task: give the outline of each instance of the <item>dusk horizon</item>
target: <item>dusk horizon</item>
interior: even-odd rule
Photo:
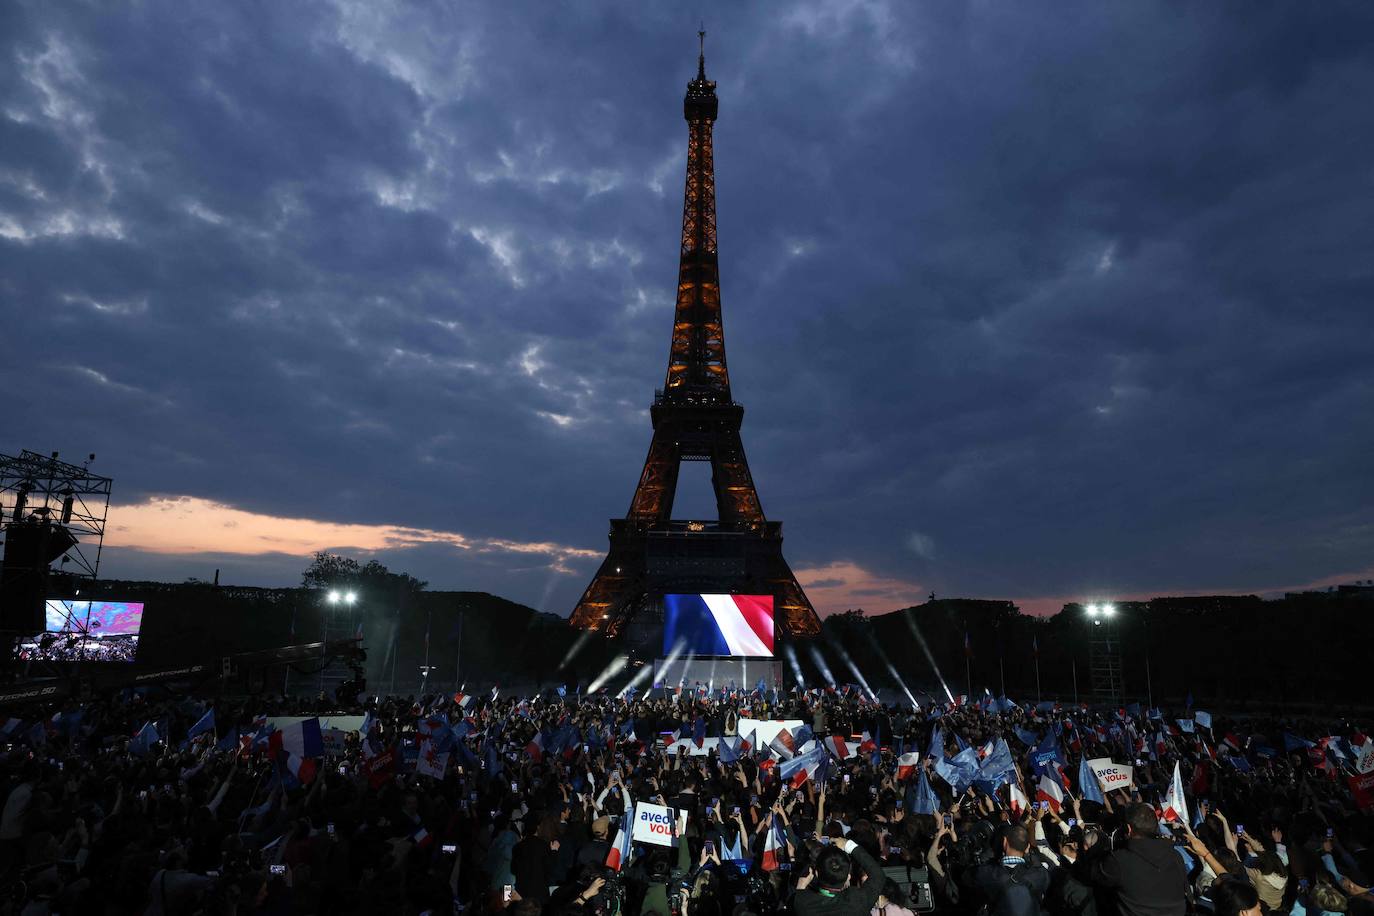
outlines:
[[[767,519],[783,521],[787,560],[818,614],[892,612],[936,596],[1003,599],[1043,616],[1069,603],[1201,594],[1280,594],[1374,579],[1374,427],[1372,276],[1362,246],[1372,198],[1365,152],[1374,127],[1360,100],[1374,85],[1374,66],[1355,35],[1374,24],[1374,12],[1354,4],[1250,10],[1241,34],[1227,8],[956,8],[876,3],[794,3],[781,18],[707,3],[705,65],[721,102],[715,137],[721,306],[744,445]],[[115,480],[100,578],[295,586],[316,551],[376,560],[440,589],[483,591],[567,617],[607,552],[607,519],[623,518],[644,464],[673,321],[687,151],[682,90],[697,72],[698,17],[605,4],[573,21],[547,21],[521,5],[465,11],[352,4],[256,10],[154,3],[123,15],[19,3],[1,14],[7,89],[0,94],[0,302],[16,345],[0,369],[13,398],[1,453],[58,451]],[[684,463],[674,519],[715,517],[708,465]]]

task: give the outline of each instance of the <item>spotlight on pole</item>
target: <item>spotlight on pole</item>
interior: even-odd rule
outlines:
[[[1094,618],[1098,616],[1100,610],[1098,604],[1088,604],[1086,607],[1087,616]]]
[[[330,590],[326,596],[329,604],[337,604],[341,598],[340,592],[336,590]]]
[[[1108,603],[1101,606],[1101,611],[1104,616],[1109,617],[1113,616],[1117,610],[1113,604]]]
[[[351,605],[356,602],[357,598],[357,594],[352,591],[348,591],[344,596],[344,602]]]

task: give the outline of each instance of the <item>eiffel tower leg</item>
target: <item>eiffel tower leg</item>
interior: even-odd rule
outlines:
[[[787,633],[794,636],[816,636],[820,634],[820,620],[780,550],[769,560],[765,572],[765,578],[771,591],[775,597],[775,618],[780,618]]]
[[[723,525],[754,528],[766,521],[747,461],[738,428],[719,434],[712,458],[712,477],[718,509],[718,517]]]
[[[610,551],[585,591],[569,620],[572,625],[587,629],[601,630],[613,636],[618,631],[625,617],[626,605],[636,597],[642,589],[644,562],[642,553],[613,543]]]
[[[626,520],[642,526],[664,526],[671,516],[680,466],[680,458],[677,445],[666,430],[655,429],[645,464]]]

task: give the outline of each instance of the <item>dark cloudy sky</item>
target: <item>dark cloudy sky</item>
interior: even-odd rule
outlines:
[[[106,576],[209,577],[259,585],[295,582],[312,548],[376,555],[441,587],[478,588],[567,614],[605,549],[606,518],[625,513],[649,439],[648,403],[666,365],[685,155],[681,95],[695,68],[697,18],[707,20],[708,70],[721,96],[716,149],[723,296],[734,393],[747,407],[744,439],[767,513],[786,522],[787,554],[823,610],[900,608],[928,594],[1007,597],[1039,611],[1081,598],[1281,589],[1374,576],[1374,45],[1374,7],[1367,3],[622,2],[26,2],[0,4],[0,379],[7,394],[0,448],[89,453],[116,482]],[[707,475],[696,465],[685,478],[681,515],[706,513]]]

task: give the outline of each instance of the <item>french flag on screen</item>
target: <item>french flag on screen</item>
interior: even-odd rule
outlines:
[[[774,652],[774,633],[773,596],[767,595],[692,594],[694,595],[665,595],[665,645],[671,645],[680,638],[685,639],[687,651],[696,655],[747,656],[772,656]]]

